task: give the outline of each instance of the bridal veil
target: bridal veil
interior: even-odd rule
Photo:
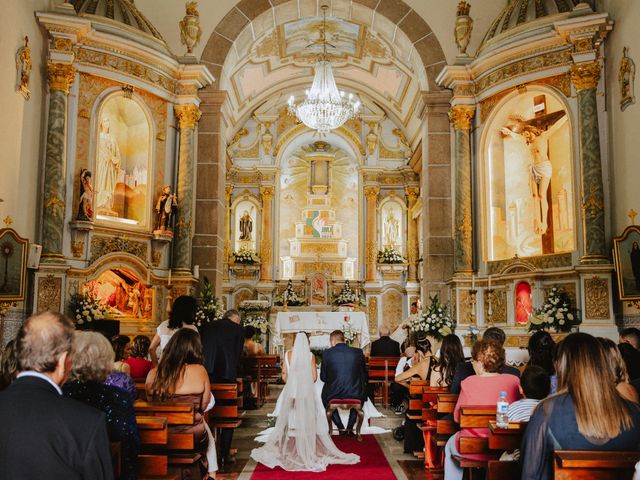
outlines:
[[[335,445],[328,433],[328,426],[324,410],[315,393],[312,372],[311,353],[307,336],[303,333],[298,333],[293,348],[287,382],[283,390],[281,408],[274,428],[264,446],[252,450],[251,456],[254,460],[271,468],[278,466],[288,471],[324,471],[329,464],[354,464],[359,462],[359,456],[342,452]]]

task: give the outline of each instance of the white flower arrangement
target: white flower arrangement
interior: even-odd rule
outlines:
[[[456,325],[449,312],[448,306],[440,303],[438,294],[430,298],[431,303],[427,310],[409,321],[409,327],[411,332],[419,335],[426,335],[431,336],[439,340],[446,336],[454,333]]]
[[[207,277],[205,275],[201,288],[202,298],[201,302],[196,311],[196,317],[195,322],[196,326],[201,327],[223,317],[223,311],[222,302],[213,294],[212,286]]]
[[[104,318],[110,311],[109,307],[100,303],[97,298],[88,293],[81,294],[77,293],[72,296],[69,303],[69,309],[72,317],[77,325],[85,325]]]
[[[254,264],[259,263],[260,259],[256,252],[244,246],[237,251],[232,253],[235,263],[244,264]]]
[[[276,298],[275,303],[277,305],[300,306],[305,304],[305,300],[299,295],[295,291],[293,287],[292,281],[293,280],[289,279],[285,290],[282,295]]]
[[[559,332],[566,332],[571,331],[572,326],[578,323],[577,313],[571,305],[571,301],[567,293],[563,290],[553,287],[550,292],[544,304],[533,312],[530,317],[529,326],[529,331],[544,330],[552,328]]]
[[[347,279],[344,286],[341,290],[338,295],[334,300],[334,304],[341,306],[346,305],[354,305],[359,304],[359,299],[356,293],[351,289],[349,281]]]
[[[250,314],[243,317],[241,322],[243,326],[251,326],[255,328],[257,332],[261,334],[267,334],[270,330],[270,325],[268,320],[265,316],[261,315]]]
[[[350,322],[346,321],[345,324],[344,328],[342,330],[345,340],[346,344],[350,346],[354,343],[357,338],[358,333],[353,327]]]
[[[381,251],[378,251],[377,262],[381,264],[401,264],[406,263],[406,259],[401,253],[390,247],[385,247],[385,249]]]

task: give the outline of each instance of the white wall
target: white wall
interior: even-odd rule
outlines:
[[[40,209],[39,196],[40,168],[43,151],[42,141],[45,122],[43,116],[46,93],[46,63],[43,50],[45,46],[44,36],[38,25],[34,15],[35,11],[49,9],[50,0],[2,0],[3,8],[0,23],[0,116],[0,190],[0,220],[9,215],[15,220],[12,226],[22,235],[34,242]],[[31,75],[31,98],[27,101],[16,90],[16,72],[15,59],[17,50],[23,45],[25,34],[29,37],[33,67]]]

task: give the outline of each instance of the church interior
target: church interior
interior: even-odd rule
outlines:
[[[307,331],[312,349],[327,348],[331,331],[342,328],[366,353],[383,325],[396,332],[408,324],[438,337],[455,332],[468,355],[476,337],[490,326],[504,330],[507,362],[525,365],[530,331],[547,330],[557,340],[575,331],[617,340],[619,330],[640,326],[640,176],[635,139],[640,124],[635,61],[640,62],[640,1],[617,0],[22,0],[3,10],[0,33],[0,108],[6,121],[0,131],[3,170],[0,181],[0,347],[13,339],[28,316],[49,310],[67,314],[79,329],[105,329],[112,334],[152,336],[180,295],[196,296],[204,324],[232,308],[241,311],[243,324],[257,328],[265,354],[282,355],[291,348],[296,332]],[[394,478],[414,478],[394,467]]]

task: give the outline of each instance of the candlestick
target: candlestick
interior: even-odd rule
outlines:
[[[475,274],[472,274],[472,284],[471,289],[474,290],[475,290]]]
[[[199,278],[199,265],[195,265],[193,271],[193,276],[197,278]]]
[[[476,323],[476,313],[475,308],[476,310],[477,294],[477,290],[473,289],[469,291],[470,297],[470,303],[469,324],[471,325],[475,325]]]
[[[151,284],[151,271],[149,268],[147,271],[146,282],[146,284],[149,285]]]
[[[172,284],[172,271],[173,270],[169,269],[168,280],[168,285],[171,286]]]
[[[490,274],[488,277],[488,289],[491,290],[492,284],[492,277]]]

